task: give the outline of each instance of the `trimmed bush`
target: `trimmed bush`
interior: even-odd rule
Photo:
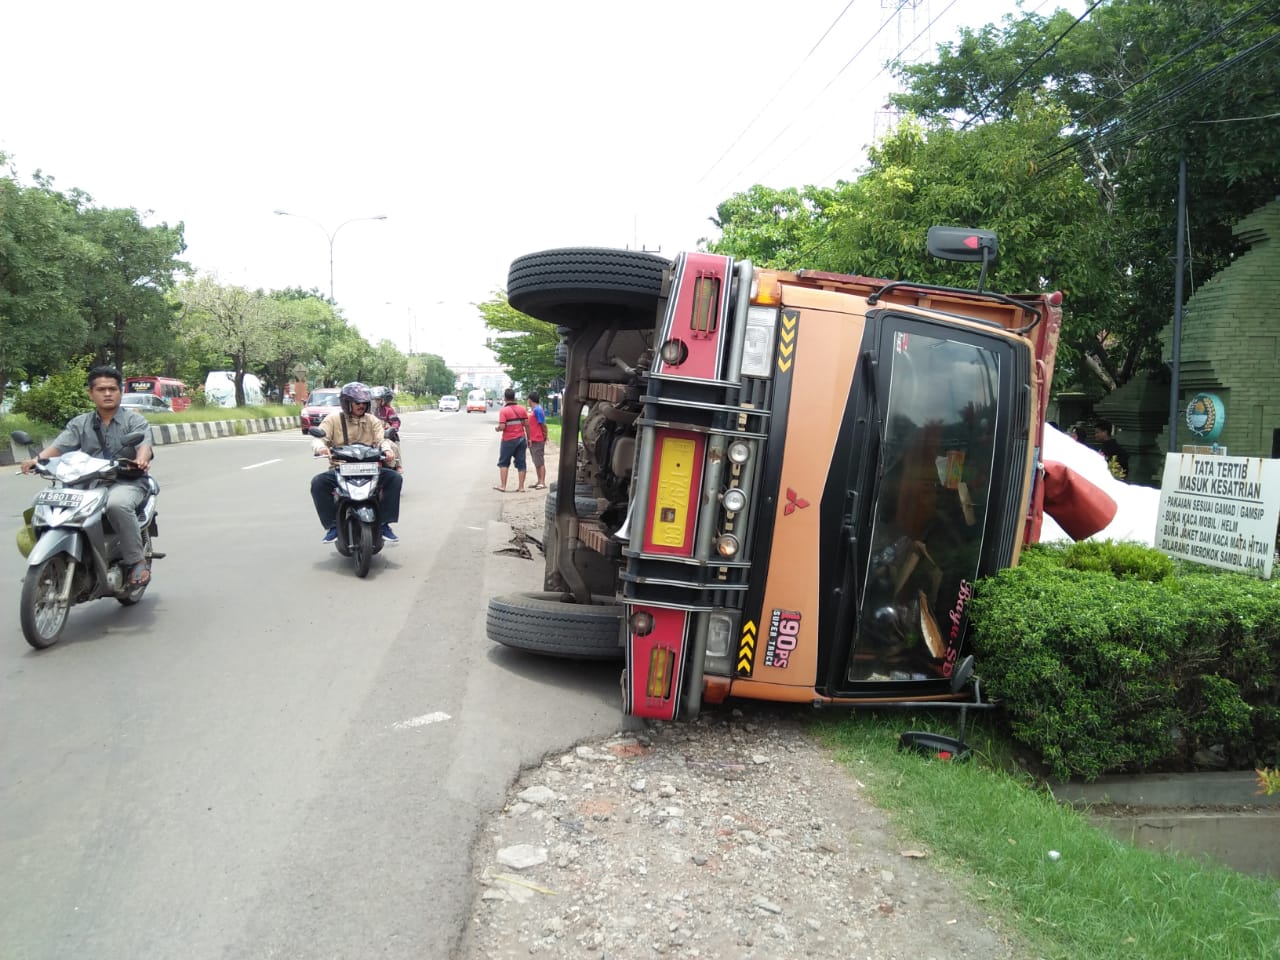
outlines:
[[[1276,584],[1243,575],[1189,567],[1175,576],[1175,565],[1159,552],[1134,544],[1082,543],[1029,548],[1020,566],[979,582],[970,608],[973,642],[988,691],[1002,701],[1013,738],[1038,753],[1055,777],[1082,776],[1091,779],[1108,772],[1190,768],[1208,752],[1222,764],[1239,769],[1275,764],[1280,753],[1280,593]]]
[[[86,380],[89,363],[87,357],[77,364],[47,378],[44,382],[32,386],[15,397],[13,411],[38,421],[58,426],[59,430],[74,416],[94,408],[88,393]]]

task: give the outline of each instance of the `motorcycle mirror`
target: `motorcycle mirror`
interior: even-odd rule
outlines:
[[[14,443],[25,446],[31,446],[33,441],[29,434],[22,430],[16,430],[11,433],[11,438]]]
[[[307,430],[311,436],[323,438],[325,435],[323,428],[313,426]]]

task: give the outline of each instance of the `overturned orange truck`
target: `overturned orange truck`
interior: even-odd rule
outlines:
[[[933,227],[927,240],[933,256],[983,264],[974,290],[812,271],[783,272],[710,253],[681,253],[672,261],[646,252],[584,248],[549,250],[520,257],[511,264],[507,295],[514,308],[558,326],[565,369],[560,457],[546,511],[544,591],[491,597],[486,621],[490,639],[524,650],[579,659],[624,658],[624,711],[643,718],[684,719],[728,697],[835,705],[981,701],[966,646],[966,608],[976,579],[1016,563],[1022,545],[1037,538],[1043,498],[1039,452],[1061,318],[1061,294],[1005,295],[981,290],[998,243],[990,231]]]

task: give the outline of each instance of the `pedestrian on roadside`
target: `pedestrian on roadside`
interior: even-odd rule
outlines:
[[[547,438],[546,419],[545,412],[540,403],[540,394],[535,391],[528,393],[527,398],[530,404],[528,427],[529,454],[536,472],[536,482],[531,489],[540,490],[546,488],[545,477],[546,472],[544,457],[545,442]]]
[[[504,392],[504,405],[500,410],[495,431],[501,433],[500,451],[497,465],[499,469],[499,484],[493,488],[505,494],[510,464],[514,461],[518,476],[518,492],[524,492],[527,471],[526,454],[528,443],[528,410],[516,401],[514,388],[507,388]]]
[[[1113,425],[1109,420],[1100,419],[1095,422],[1095,439],[1099,444],[1099,451],[1103,456],[1113,476],[1121,480],[1127,480],[1129,465],[1129,454],[1113,437]]]

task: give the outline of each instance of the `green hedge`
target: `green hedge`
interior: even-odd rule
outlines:
[[[987,691],[1002,702],[1013,738],[1039,754],[1053,776],[1095,778],[1103,773],[1192,768],[1206,760],[1237,769],[1275,765],[1280,759],[1280,585],[1248,576],[1175,563],[1140,544],[1086,543],[1064,546],[1029,547],[1020,565],[978,583],[970,610],[974,647]]]

